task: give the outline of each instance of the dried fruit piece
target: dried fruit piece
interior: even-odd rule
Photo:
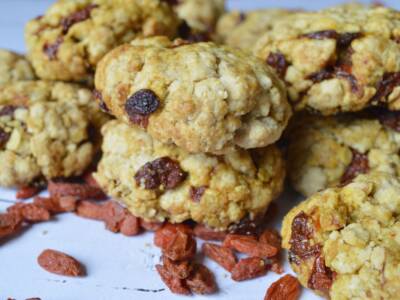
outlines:
[[[268,289],[265,296],[264,300],[296,300],[300,297],[301,287],[299,281],[293,276],[288,274],[282,277],[271,285]]]
[[[139,169],[135,175],[135,180],[138,185],[143,185],[145,189],[157,189],[161,188],[166,189],[172,189],[179,185],[187,177],[187,173],[182,170],[178,162],[168,157],[162,157],[147,163]]]
[[[96,187],[100,189],[102,188],[100,186],[93,176],[93,173],[95,172],[86,172],[82,177],[86,184],[88,184],[90,186]]]
[[[193,232],[195,236],[200,238],[201,239],[206,240],[210,240],[223,241],[225,238],[227,234],[225,231],[217,231],[207,227],[206,226],[201,224],[197,224],[194,228]]]
[[[211,294],[216,292],[217,288],[214,277],[213,273],[205,266],[200,264],[195,264],[194,269],[190,277],[186,279],[186,283],[190,290],[194,293],[203,295],[206,294]]]
[[[183,295],[190,295],[191,293],[189,289],[185,284],[184,280],[180,279],[179,278],[174,276],[170,273],[168,271],[164,266],[160,265],[156,265],[156,269],[160,276],[163,282],[165,283],[172,293]]]
[[[167,271],[175,277],[182,279],[184,279],[188,278],[193,269],[193,267],[190,262],[186,260],[182,261],[174,261],[165,256],[162,256],[162,259],[163,265],[167,270]]]
[[[101,92],[95,89],[94,91],[93,89],[93,95],[94,99],[96,99],[101,110],[106,113],[110,113],[110,111],[103,99]]]
[[[62,32],[63,34],[67,34],[70,28],[71,27],[75,24],[84,21],[89,18],[90,18],[91,12],[93,9],[98,7],[99,6],[95,4],[92,4],[88,5],[82,9],[73,13],[66,17],[61,20],[60,24],[62,27]]]
[[[244,253],[250,256],[255,257],[261,257],[266,258],[275,256],[278,252],[279,249],[271,245],[259,242],[255,237],[232,234],[228,234],[224,241],[223,245],[226,247],[231,248],[239,252]]]
[[[318,31],[305,34],[301,35],[301,37],[312,39],[322,40],[325,39],[337,39],[339,35],[336,30],[321,30],[323,31]]]
[[[78,205],[77,204],[76,214],[82,217],[91,219],[100,220],[104,220],[104,211],[102,206],[93,202],[89,201],[80,201]]]
[[[262,243],[270,245],[278,249],[279,252],[281,249],[281,242],[282,240],[280,235],[278,231],[274,229],[267,229],[263,231],[259,238],[259,242]]]
[[[14,115],[14,112],[20,107],[16,105],[4,105],[0,110],[0,117],[3,116],[10,116]]]
[[[279,77],[283,79],[285,78],[286,72],[289,65],[285,57],[282,53],[275,52],[271,52],[268,57],[267,60],[267,64],[271,66],[271,67],[275,69]]]
[[[43,47],[43,51],[47,56],[49,60],[53,60],[57,59],[58,50],[60,46],[64,41],[63,37],[59,37],[53,42],[55,43],[48,44],[50,43],[45,43]]]
[[[19,214],[13,213],[7,212],[9,213],[0,214],[0,239],[9,235],[16,233],[20,228],[22,224],[22,219]]]
[[[127,214],[121,222],[120,227],[120,229],[119,229],[122,234],[126,236],[134,236],[140,233],[140,219],[130,214]]]
[[[165,248],[162,248],[164,255],[173,260],[176,261],[192,259],[195,255],[196,251],[196,241],[192,236],[178,230],[176,233],[170,240]]]
[[[10,134],[2,129],[1,127],[0,129],[0,147],[2,147],[6,145],[10,137]]]
[[[262,258],[256,257],[245,258],[240,260],[235,266],[232,270],[231,275],[232,279],[236,281],[241,281],[251,279],[262,276],[266,274],[268,270],[268,266]]]
[[[312,272],[308,280],[308,287],[312,289],[320,291],[326,294],[328,294],[333,282],[333,278],[334,274],[331,269],[330,269],[325,265],[325,261],[323,257],[320,255],[315,259],[313,266]]]
[[[144,229],[148,231],[156,231],[161,228],[163,227],[164,223],[158,222],[149,222],[142,219],[140,219],[140,226]]]
[[[158,96],[151,90],[147,89],[143,89],[136,92],[131,96],[127,100],[125,104],[125,109],[132,123],[146,127],[147,125],[147,121],[148,116],[156,111],[160,107],[160,102]],[[143,120],[144,117],[146,120]]]
[[[249,217],[245,217],[238,223],[231,225],[228,230],[230,233],[242,235],[251,235],[256,236],[259,228],[259,226],[262,220],[262,218],[255,218],[253,219]]]
[[[27,199],[31,198],[41,192],[41,188],[34,186],[25,186],[20,188],[19,188],[16,194],[16,198],[19,199]]]
[[[200,202],[201,198],[203,195],[207,187],[206,186],[194,187],[192,186],[190,190],[190,196],[192,200],[196,202]]]
[[[202,250],[204,254],[216,262],[229,272],[233,271],[232,270],[235,266],[237,262],[236,256],[230,248],[225,247],[214,244],[208,243],[204,243],[202,246]]]
[[[24,204],[21,208],[21,214],[24,220],[30,222],[38,222],[47,221],[49,220],[51,216],[49,211],[44,208],[37,205],[33,203],[26,203],[28,204]]]
[[[166,223],[163,227],[156,231],[154,237],[154,244],[158,247],[162,249],[166,248],[172,239],[178,231],[180,231],[189,235],[193,234],[192,233],[192,229],[188,226],[184,224],[174,224]]]
[[[76,197],[80,200],[85,200],[89,199],[100,200],[108,198],[101,189],[97,187],[86,184],[78,183],[61,182],[55,181],[49,181],[48,186],[48,190],[51,197],[56,197],[71,196]]]
[[[384,74],[382,79],[378,84],[375,95],[374,96],[371,101],[374,103],[377,103],[385,100],[393,91],[396,87],[400,85],[400,72],[395,72],[393,73],[386,73]]]
[[[34,202],[33,203],[49,211],[49,212],[54,214],[58,213],[74,211],[76,209],[76,205],[77,199],[73,197],[50,198],[43,197],[38,196],[34,198]]]
[[[352,159],[351,163],[347,166],[346,170],[341,179],[341,184],[344,184],[343,185],[348,183],[358,175],[367,173],[369,170],[369,163],[368,156],[365,154],[361,153],[354,149],[351,149],[352,153]]]
[[[62,252],[50,249],[45,249],[39,256],[37,260],[40,266],[48,272],[60,275],[67,276],[71,276],[75,277],[84,275],[84,270],[81,264],[74,258]]]

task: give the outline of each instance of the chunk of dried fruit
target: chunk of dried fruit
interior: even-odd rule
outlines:
[[[178,186],[181,182],[185,180],[187,173],[182,170],[178,162],[168,157],[162,157],[147,163],[139,169],[135,175],[136,182],[139,186],[143,185],[145,189],[172,189]]]
[[[348,183],[358,175],[367,173],[369,170],[369,163],[368,156],[365,154],[361,153],[354,149],[350,149],[352,150],[352,161],[347,167],[341,179],[341,184],[346,184]]]
[[[205,226],[201,224],[197,224],[194,228],[193,232],[196,237],[198,237],[203,240],[210,240],[223,241],[225,238],[227,234],[225,231],[220,231],[214,230]]]
[[[63,182],[53,181],[49,181],[48,185],[48,189],[50,196],[56,198],[66,196],[71,196],[76,197],[80,200],[85,200],[89,199],[98,200],[106,199],[107,197],[101,189],[97,187],[86,184],[78,183]]]
[[[239,252],[244,253],[250,256],[255,257],[259,257],[266,258],[275,256],[278,253],[279,249],[271,245],[259,242],[256,238],[252,236],[248,236],[232,234],[228,234],[223,243],[225,247],[231,248]]]
[[[251,279],[262,276],[266,274],[268,270],[268,266],[262,258],[256,257],[251,257],[242,259],[236,264],[232,270],[231,275],[232,279],[236,281],[241,281]]]
[[[154,244],[158,247],[164,249],[162,248],[168,247],[167,246],[178,230],[179,231],[190,235],[192,234],[192,230],[188,225],[182,224],[174,224],[166,223],[163,227],[156,231],[154,237]]]
[[[228,229],[229,233],[237,234],[242,235],[251,235],[256,236],[257,234],[262,221],[262,218],[258,218],[252,219],[248,217],[244,217],[239,223],[233,224]]]
[[[161,228],[164,224],[160,222],[149,222],[142,219],[140,219],[140,226],[144,229],[148,231],[156,231]]]
[[[167,244],[165,248],[162,248],[163,254],[169,258],[175,261],[186,260],[191,259],[195,256],[196,250],[196,240],[190,235],[180,231],[177,231],[175,235],[172,236],[170,240]]]
[[[24,220],[30,222],[37,222],[48,221],[51,217],[50,213],[48,210],[33,203],[26,203],[28,204],[24,204],[21,208],[21,214]]]
[[[63,37],[59,37],[52,43],[45,43],[43,47],[43,52],[45,53],[49,60],[53,60],[57,59],[57,57],[58,51],[60,46],[64,41]]]
[[[191,199],[195,202],[200,202],[201,198],[206,190],[207,187],[206,186],[194,187],[192,186],[190,190],[190,195]]]
[[[325,261],[323,257],[320,254],[315,260],[313,266],[312,272],[308,280],[308,287],[312,289],[317,290],[326,294],[328,294],[333,282],[334,272],[325,265]]]
[[[217,288],[214,277],[213,273],[205,266],[200,264],[196,264],[192,273],[189,278],[186,279],[186,283],[189,288],[193,293],[200,294],[211,294],[216,292]]]
[[[13,213],[7,212],[9,213],[0,214],[0,239],[7,236],[11,235],[17,232],[21,227],[22,223],[22,219],[19,214]]]
[[[236,257],[233,251],[229,248],[209,243],[204,243],[202,246],[202,250],[205,255],[213,260],[223,267],[225,269],[231,273],[232,269],[236,266],[237,261]]]
[[[136,217],[131,214],[127,214],[121,222],[120,227],[120,229],[119,229],[122,234],[126,236],[134,236],[140,233],[140,222],[139,218]]]
[[[400,72],[395,72],[393,73],[386,73],[384,74],[382,79],[378,84],[376,93],[371,101],[375,103],[381,102],[385,101],[387,97],[391,94],[396,87],[400,85]]]
[[[147,117],[158,109],[160,105],[159,97],[151,90],[147,89],[143,89],[136,92],[128,98],[125,104],[125,109],[130,119],[134,124],[141,125],[146,125],[140,120],[144,117]]]
[[[61,20],[60,24],[62,27],[62,32],[63,34],[67,34],[70,28],[71,27],[75,24],[84,21],[89,18],[90,18],[91,12],[94,9],[98,7],[99,6],[95,4],[92,4],[88,5],[82,9],[75,12],[66,17]]]
[[[282,240],[280,235],[278,231],[274,229],[267,229],[263,231],[259,238],[259,242],[262,243],[270,245],[278,249],[279,252],[281,249],[281,242]]]
[[[271,285],[268,289],[265,296],[264,300],[296,300],[300,297],[301,287],[299,281],[293,276],[288,274],[282,277]]]
[[[287,69],[289,65],[285,57],[282,53],[275,52],[271,52],[268,57],[267,60],[267,64],[276,70],[277,73],[280,78],[284,79],[286,74]]]
[[[18,199],[28,199],[40,193],[41,189],[41,188],[34,186],[26,186],[22,187],[17,190],[16,197]]]
[[[48,272],[60,275],[67,276],[71,276],[75,277],[84,275],[84,270],[81,264],[74,258],[62,252],[50,249],[45,249],[39,256],[37,260],[40,266]]]
[[[188,287],[186,286],[185,281],[179,278],[174,276],[170,273],[168,271],[164,266],[160,265],[156,265],[156,269],[160,276],[163,282],[165,283],[172,293],[183,295],[190,295],[191,293]]]
[[[187,260],[181,261],[174,261],[165,256],[162,256],[162,259],[163,265],[167,270],[167,271],[175,277],[177,277],[181,279],[185,279],[188,278],[193,269],[193,267],[191,263]]]
[[[103,206],[90,201],[80,201],[78,205],[77,204],[76,214],[82,217],[91,219],[100,220],[104,220],[105,216],[104,215],[104,211]]]
[[[0,147],[2,147],[6,145],[10,137],[10,134],[2,129],[1,127],[0,129]]]

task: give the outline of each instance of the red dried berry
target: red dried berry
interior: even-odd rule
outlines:
[[[354,149],[351,149],[352,153],[352,160],[351,162],[347,167],[341,179],[341,184],[344,185],[350,182],[358,175],[367,173],[369,170],[369,163],[368,156],[365,154],[361,153]]]
[[[208,243],[204,243],[202,246],[202,250],[205,255],[213,260],[220,265],[225,269],[230,272],[232,271],[232,270],[235,266],[237,262],[236,256],[230,248],[225,247],[214,244]]]
[[[154,237],[154,244],[158,247],[162,249],[166,248],[168,245],[170,241],[175,235],[178,231],[180,231],[186,234],[191,235],[192,233],[192,229],[188,226],[184,224],[174,224],[166,223],[164,226],[156,231]]]
[[[131,117],[137,115],[147,116],[155,112],[160,106],[160,102],[158,96],[151,90],[147,89],[143,89],[136,92],[131,96],[127,100],[125,104],[125,110],[130,118]]]
[[[17,190],[16,197],[18,199],[28,199],[40,193],[41,189],[41,188],[34,186],[26,186],[22,187]]]
[[[312,289],[317,290],[327,295],[328,295],[333,282],[334,273],[325,264],[325,260],[320,254],[315,260],[314,262],[312,271],[310,276],[308,280],[308,287]]]
[[[182,170],[178,162],[168,157],[162,157],[147,163],[139,169],[135,175],[136,182],[139,186],[143,185],[145,189],[155,189],[162,188],[167,189],[172,189],[178,186],[181,182],[185,180],[187,173]]]
[[[160,276],[163,282],[165,283],[172,293],[183,295],[190,295],[191,293],[188,287],[186,286],[185,281],[179,278],[168,272],[168,271],[164,266],[160,265],[156,265],[156,269]]]
[[[139,234],[140,232],[140,222],[139,218],[136,217],[131,214],[127,214],[121,222],[120,224],[120,228],[119,229],[122,234],[126,236],[134,236]]]
[[[64,253],[55,250],[47,249],[42,252],[37,259],[40,266],[48,272],[60,275],[66,276],[70,276],[75,277],[84,275],[84,269],[80,263],[74,258]]]
[[[178,230],[175,235],[173,235],[167,244],[165,248],[162,248],[163,254],[169,258],[175,261],[187,260],[191,259],[195,256],[196,250],[196,240],[192,236]]]
[[[182,261],[174,261],[165,256],[162,256],[162,260],[164,268],[166,268],[169,273],[173,275],[173,276],[181,279],[185,279],[188,278],[191,273],[193,269],[193,267],[190,262],[186,260]]]
[[[60,197],[69,196],[76,197],[80,200],[88,200],[86,199],[101,200],[108,198],[103,191],[98,187],[82,183],[59,182],[57,181],[49,181],[48,186],[48,190],[51,197],[59,198]]]
[[[213,273],[205,266],[200,264],[195,264],[194,269],[190,277],[186,279],[186,283],[190,290],[194,293],[203,295],[207,294],[211,294],[216,292],[217,288],[214,277]]]
[[[241,259],[235,266],[232,270],[231,275],[232,279],[236,281],[242,281],[262,276],[266,274],[268,270],[268,267],[264,260],[258,257],[248,257],[250,258]]]
[[[207,227],[206,226],[201,224],[197,224],[194,228],[193,232],[195,236],[201,239],[206,240],[210,240],[223,241],[225,238],[227,234],[225,231],[217,231]]]
[[[53,60],[57,59],[57,57],[58,51],[60,46],[64,41],[63,37],[59,37],[52,43],[45,43],[43,47],[43,52],[45,53],[49,60]]]
[[[288,274],[282,277],[271,285],[268,289],[265,296],[264,300],[296,300],[300,297],[301,287],[299,281],[293,276]]]
[[[277,73],[280,78],[284,79],[286,74],[287,69],[289,65],[285,57],[282,53],[275,52],[271,52],[267,58],[267,64],[276,70]]]
[[[62,19],[60,23],[62,27],[62,32],[63,34],[67,34],[70,28],[71,27],[75,24],[84,21],[89,18],[90,18],[91,12],[94,9],[98,7],[98,5],[96,4],[90,4],[84,8],[71,14],[68,16]]]
[[[164,224],[165,223],[157,222],[152,222],[146,221],[142,219],[140,219],[140,226],[144,229],[148,231],[156,231],[161,228]]]
[[[239,235],[229,234],[225,239],[223,244],[224,246],[246,254],[253,257],[257,257],[268,258],[277,255],[279,249],[271,245],[259,242],[255,237]]]
[[[17,232],[21,227],[22,223],[22,219],[18,213],[7,212],[9,213],[0,214],[0,239],[7,236],[11,235]]]

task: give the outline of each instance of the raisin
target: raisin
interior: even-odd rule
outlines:
[[[74,258],[64,253],[55,250],[47,249],[42,252],[37,259],[40,266],[48,272],[60,275],[67,276],[71,276],[75,277],[84,275],[84,269],[80,263]]]
[[[135,175],[135,179],[138,186],[143,184],[145,189],[157,189],[161,188],[166,189],[172,189],[178,186],[186,177],[187,173],[182,170],[178,162],[168,157],[163,157],[147,163],[139,169]]]
[[[315,83],[318,83],[323,81],[326,80],[334,78],[334,75],[332,70],[330,69],[325,69],[312,73],[311,74],[307,76],[307,78]]]
[[[329,67],[325,69],[313,73],[307,76],[307,78],[315,83],[318,83],[323,81],[326,80],[334,78],[341,78],[345,79],[350,83],[351,89],[353,93],[357,93],[361,92],[359,87],[358,82],[354,75],[351,74],[351,67],[348,67],[348,65],[341,65],[338,67],[334,67],[336,68]]]
[[[284,79],[289,64],[288,63],[286,60],[285,56],[283,54],[276,52],[271,52],[268,57],[267,60],[267,64],[274,68],[281,79]]]
[[[193,32],[192,28],[188,25],[186,21],[182,21],[178,28],[178,33],[179,37],[189,42],[190,43],[194,43],[210,41],[210,36],[208,32]]]
[[[231,274],[232,279],[236,281],[241,281],[251,279],[262,276],[266,274],[268,270],[268,266],[266,264],[264,260],[258,257],[251,257],[245,258],[240,260],[235,266],[232,271]]]
[[[289,258],[291,263],[300,264],[299,259],[306,259],[310,257],[314,257],[318,255],[320,251],[320,245],[310,245],[309,239],[313,236],[314,232],[313,227],[309,223],[309,217],[302,211],[294,218],[292,223],[291,230],[292,231],[290,241],[290,245]]]
[[[202,250],[205,255],[213,260],[225,269],[230,272],[231,272],[234,267],[235,267],[237,260],[235,255],[233,251],[229,248],[209,243],[204,243],[202,246]]]
[[[3,116],[12,116],[14,113],[19,107],[20,106],[12,105],[7,105],[3,106],[0,110],[0,117]]]
[[[210,240],[223,241],[225,238],[227,234],[225,231],[217,231],[209,228],[201,224],[197,224],[194,228],[193,232],[195,236],[199,237],[201,239],[206,240]]]
[[[382,79],[378,84],[376,90],[377,90],[374,96],[371,101],[374,103],[383,102],[393,91],[396,87],[400,85],[400,72],[396,72],[394,73],[386,73],[384,74]]]
[[[203,295],[206,294],[211,294],[216,292],[217,288],[214,277],[213,273],[205,266],[200,264],[195,264],[194,269],[190,277],[186,279],[186,283],[190,290],[194,293]]]
[[[339,35],[336,30],[321,30],[323,31],[318,31],[305,34],[301,35],[301,37],[312,39],[320,40],[329,39],[338,39]]]
[[[264,300],[296,300],[300,297],[301,287],[298,279],[289,274],[282,277],[271,285],[268,289],[265,296]]]
[[[160,265],[156,265],[156,269],[160,276],[163,282],[165,283],[172,293],[184,295],[190,295],[191,293],[188,287],[186,286],[185,281],[179,278],[168,272],[167,268],[164,266]]]
[[[132,123],[138,124],[138,117],[144,117],[148,116],[153,113],[159,108],[160,104],[159,98],[157,96],[152,90],[147,89],[143,89],[136,92],[131,96],[127,100],[125,104],[125,109]]]
[[[2,147],[6,145],[10,137],[10,133],[6,132],[2,129],[0,127],[0,147]]]
[[[397,132],[400,132],[400,113],[398,112],[392,112],[386,111],[382,112],[383,111],[379,112],[377,117],[382,125],[392,129]]]
[[[252,219],[249,217],[244,217],[239,223],[233,224],[229,226],[228,230],[230,233],[244,235],[257,235],[261,221],[263,221],[259,218]]]
[[[207,187],[206,186],[194,187],[192,186],[190,189],[190,195],[191,199],[195,202],[200,202],[200,200],[204,193]]]
[[[350,46],[353,40],[360,38],[363,36],[360,32],[346,32],[348,33],[343,33],[339,35],[337,39],[337,43],[338,47],[342,48],[346,48]]]
[[[351,72],[346,71],[346,66],[341,66],[342,69],[338,68],[337,69],[335,72],[335,76],[338,78],[342,78],[347,80],[350,84],[352,92],[355,93],[360,93],[361,91],[361,90],[358,84],[358,81],[355,76],[350,73]]]
[[[49,44],[50,43],[45,43],[43,47],[43,51],[47,56],[49,60],[53,60],[57,59],[58,50],[60,46],[63,42],[64,41],[63,37],[58,37],[53,43]]]
[[[344,49],[350,46],[353,40],[357,39],[363,36],[362,35],[362,34],[358,32],[348,32],[339,34],[337,31],[333,30],[323,30],[302,35],[301,37],[302,37],[319,40],[330,39],[335,39],[337,42],[337,46],[342,49]]]
[[[312,289],[320,291],[326,294],[328,294],[333,282],[334,274],[331,269],[326,266],[324,258],[320,255],[315,259],[313,266],[312,272],[309,278],[308,283],[308,287]]]
[[[101,92],[95,89],[94,91],[93,89],[93,96],[97,101],[101,110],[106,113],[109,113],[110,111],[103,99]]]
[[[98,5],[94,4],[90,4],[84,8],[78,11],[77,11],[66,17],[61,20],[60,24],[62,27],[62,32],[63,34],[67,34],[70,28],[71,27],[75,24],[84,21],[89,18],[90,18],[91,12],[94,9],[98,7]]]
[[[348,183],[358,175],[367,173],[369,170],[369,165],[368,156],[365,154],[361,153],[354,149],[351,149],[352,153],[352,161],[347,167],[341,179],[341,184],[344,185]]]

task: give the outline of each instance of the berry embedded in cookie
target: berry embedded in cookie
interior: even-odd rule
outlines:
[[[399,176],[400,172],[400,113],[379,109],[357,114],[351,114],[332,117],[313,116],[305,114],[295,116],[288,132],[288,175],[294,188],[304,195],[309,196],[316,192],[326,188],[346,184],[359,174],[364,174],[373,171],[383,171]]]
[[[103,154],[95,178],[109,195],[124,202],[129,210],[135,215],[150,221],[161,222],[167,220],[174,223],[182,222],[190,219],[216,229],[224,230],[248,216],[252,219],[265,213],[271,201],[282,191],[285,174],[284,162],[280,152],[275,146],[253,150],[234,150],[228,154],[217,156],[203,153],[192,154],[172,144],[164,144],[154,139],[138,126],[131,126],[121,121],[114,120],[106,124],[102,130],[104,137],[102,150]]]
[[[59,0],[50,7],[44,15],[30,21],[26,26],[25,35],[29,57],[37,74],[41,79],[71,81],[88,81],[92,77],[98,61],[108,52],[115,47],[139,37],[145,37],[159,35],[165,35],[172,38],[176,36],[179,22],[178,18],[169,5],[162,0],[148,0],[144,1],[132,0],[109,1],[105,0]]]
[[[96,73],[95,81],[97,92],[112,114],[119,119],[131,124],[140,125],[154,138],[166,143],[173,143],[191,152],[225,153],[236,145],[246,149],[268,146],[278,140],[291,115],[291,109],[287,101],[283,83],[273,74],[272,70],[256,58],[241,51],[210,43],[198,43],[190,44],[179,41],[171,42],[165,36],[147,39],[137,40],[130,44],[123,45],[108,53],[99,64]]]
[[[398,280],[400,273],[400,243],[395,239],[400,233],[400,182],[397,177],[387,173],[374,172],[367,175],[360,175],[343,187],[331,188],[325,190],[312,196],[291,210],[284,219],[282,229],[283,245],[289,252],[289,260],[302,285],[330,299],[397,299],[400,291]]]
[[[385,106],[392,110],[400,110],[400,100],[398,93],[400,82],[400,66],[397,62],[400,58],[400,47],[398,42],[400,35],[400,13],[395,10],[381,6],[368,6],[360,4],[350,4],[316,12],[299,12],[287,15],[274,22],[273,26],[260,37],[254,47],[253,53],[266,63],[274,67],[287,84],[289,92],[289,99],[292,103],[295,110],[302,110],[306,109],[326,115],[330,115],[341,112],[359,111],[368,106],[381,105]],[[283,70],[273,57],[280,56],[287,67]]]

